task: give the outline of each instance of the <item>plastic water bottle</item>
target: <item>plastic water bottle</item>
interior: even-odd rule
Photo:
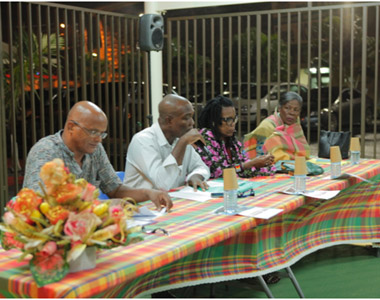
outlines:
[[[237,203],[237,191],[236,189],[234,190],[224,190],[224,212],[229,215],[233,215],[237,213],[238,206]]]
[[[294,175],[294,189],[296,193],[306,192],[306,175]]]
[[[356,165],[354,164],[359,164],[360,162],[360,151],[351,151],[351,155],[350,153],[351,159],[351,164]]]
[[[341,162],[333,162],[335,163],[331,163],[331,178],[333,179],[339,177],[341,174]]]

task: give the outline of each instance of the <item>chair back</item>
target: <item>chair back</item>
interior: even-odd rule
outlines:
[[[106,200],[110,198],[100,190],[100,194],[98,198],[100,200]],[[122,182],[123,182],[125,173],[124,171],[117,171],[116,173]]]

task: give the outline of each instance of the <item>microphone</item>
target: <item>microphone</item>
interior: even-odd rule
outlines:
[[[204,152],[205,152],[209,155],[211,155],[211,152],[209,150],[201,140],[197,140],[194,144]]]

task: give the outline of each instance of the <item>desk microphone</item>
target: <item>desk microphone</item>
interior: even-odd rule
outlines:
[[[209,150],[201,140],[197,140],[194,144],[204,152],[205,152],[209,155],[211,155],[211,152]]]

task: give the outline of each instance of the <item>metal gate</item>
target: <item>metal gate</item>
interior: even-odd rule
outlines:
[[[146,111],[149,105],[144,105],[144,85],[146,57],[136,48],[138,17],[79,8],[51,3],[1,2],[0,7],[1,18],[0,27],[0,78],[1,113],[0,128],[1,133],[0,146],[0,165],[1,209],[8,198],[9,194],[13,195],[21,188],[24,164],[28,152],[33,144],[46,135],[53,134],[64,126],[66,115],[74,103],[81,100],[90,100],[100,106],[109,118],[108,137],[103,143],[115,170],[123,170],[125,165],[125,155],[129,140],[134,133],[147,126]]]
[[[222,94],[231,98],[235,103],[239,119],[237,133],[240,138],[246,133],[250,132],[263,118],[273,113],[277,104],[280,92],[287,90],[298,91],[305,101],[301,121],[308,141],[319,140],[320,129],[336,131],[345,130],[361,137],[362,155],[376,158],[376,144],[379,91],[379,3],[364,3],[336,4],[327,6],[316,2],[308,2],[301,8],[259,11],[245,11],[240,13],[177,17],[170,17],[169,11],[166,24],[167,38],[166,59],[165,66],[167,71],[164,75],[170,86],[176,86],[178,92],[194,103],[196,120],[199,111],[206,101],[217,95]],[[364,147],[364,140],[370,136],[373,140],[373,148]]]

